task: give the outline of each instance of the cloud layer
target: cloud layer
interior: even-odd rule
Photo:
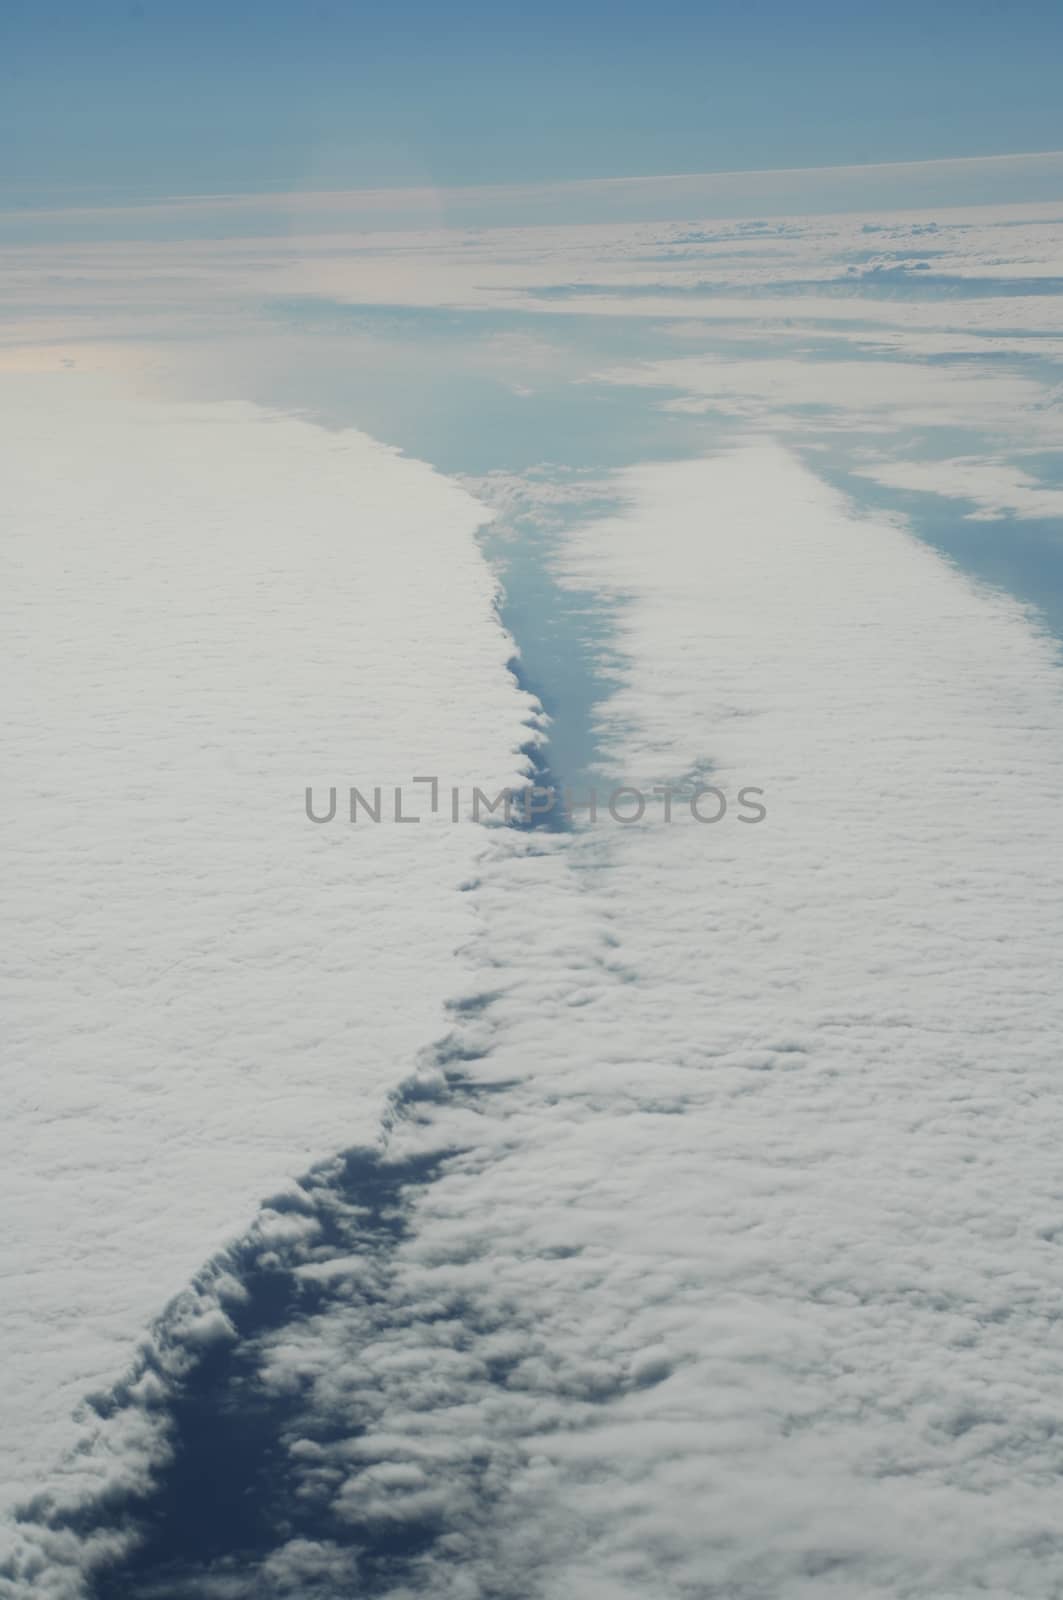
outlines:
[[[1057,1069],[1063,707],[1054,648],[1013,601],[981,591],[889,519],[865,519],[778,446],[754,445],[713,459],[631,469],[614,483],[624,508],[569,539],[568,580],[624,597],[616,618],[625,668],[602,733],[630,782],[762,786],[769,816],[757,826],[677,820],[538,838],[497,831],[486,839],[470,898],[480,925],[444,1071],[427,1064],[395,1102],[387,1144],[397,1221],[384,1245],[371,1215],[381,1172],[362,1160],[349,1188],[309,1185],[291,1207],[314,1218],[355,1202],[341,1237],[308,1226],[250,1247],[283,1260],[305,1297],[281,1327],[249,1336],[244,1383],[277,1409],[283,1515],[272,1549],[169,1571],[167,1594],[338,1596],[357,1582],[393,1597],[787,1595],[1052,1596],[1063,1552],[1055,1514],[1059,1363],[1050,1333],[1063,1308],[1057,1156],[1061,1111]],[[153,1593],[151,1573],[124,1593]]]
[[[211,1253],[244,1229],[265,1194],[362,1129],[371,1137],[397,1069],[446,1029],[445,1003],[462,985],[473,914],[462,893],[478,831],[430,818],[416,828],[308,824],[304,786],[403,784],[419,772],[466,784],[516,779],[533,708],[505,668],[512,647],[496,621],[493,584],[473,537],[486,512],[459,487],[357,433],[334,435],[242,405],[162,409],[94,381],[66,376],[6,382],[1,395],[6,496],[4,752],[10,785],[4,835],[9,1052],[0,1189],[6,1214],[4,1356],[5,1505],[28,1495],[81,1434],[70,1415],[87,1394],[120,1378],[143,1331]],[[104,1466],[78,1457],[63,1466],[64,1492],[96,1482]]]
[[[643,432],[662,419],[691,458],[615,469],[575,425],[571,461],[526,470],[512,435],[469,466],[474,493],[548,532],[547,561],[602,622],[597,756],[604,784],[720,789],[732,803],[718,825],[655,802],[643,822],[528,835],[497,828],[308,824],[303,786],[406,784],[416,772],[495,787],[520,773],[536,714],[505,669],[510,650],[473,535],[486,512],[454,483],[372,441],[241,404],[157,405],[66,371],[3,382],[12,680],[4,743],[20,779],[7,832],[14,1058],[2,1192],[18,1224],[9,1248],[5,1498],[25,1506],[19,1551],[0,1571],[3,1595],[79,1595],[89,1564],[111,1556],[99,1599],[430,1594],[436,1600],[818,1595],[1047,1598],[1057,1592],[1059,1209],[1058,983],[1063,707],[1055,647],[1020,603],[983,589],[919,543],[895,511],[867,516],[825,481],[827,471],[956,499],[960,518],[1054,515],[1061,309],[1058,205],[932,213],[206,241],[10,251],[5,287],[29,321],[5,333],[8,365],[146,365],[156,385],[227,395],[294,369],[312,399],[349,374],[416,387],[427,371],[524,400],[586,398],[579,424],[626,395]],[[258,1545],[207,1533],[166,1487],[188,1446],[181,1411],[209,1380],[220,1415],[249,1404],[268,1438],[271,1478]],[[129,1556],[129,1531],[144,1515],[173,1536]],[[767,819],[744,825],[732,802],[745,786],[762,790]]]

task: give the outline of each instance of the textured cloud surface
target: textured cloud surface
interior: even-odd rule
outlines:
[[[668,783],[705,769],[727,793],[744,781],[764,786],[769,818],[759,826],[679,824],[582,833],[548,860],[551,889],[528,910],[528,860],[503,860],[487,889],[496,926],[524,907],[512,945],[513,984],[494,1002],[486,1078],[520,1083],[475,1119],[440,1116],[432,1134],[469,1147],[419,1202],[397,1281],[424,1320],[376,1358],[397,1395],[377,1445],[371,1435],[344,1457],[341,1505],[375,1491],[374,1459],[425,1462],[470,1431],[498,1440],[490,1535],[461,1509],[476,1474],[457,1475],[453,1517],[481,1586],[437,1548],[418,1581],[428,1593],[1053,1595],[1063,1555],[1053,1504],[1059,1461],[1059,1358],[1050,1333],[1061,1310],[1058,1041],[1063,704],[1053,650],[1012,602],[980,593],[892,523],[863,520],[779,450],[755,448],[715,461],[634,470],[624,476],[629,509],[574,542],[572,577],[623,590],[622,641],[631,672],[613,705],[629,778]],[[470,1305],[448,1350],[442,1395],[419,1379],[442,1337],[428,1307]],[[316,1381],[324,1416],[342,1388],[324,1371]],[[299,1362],[300,1350],[282,1345],[273,1366]],[[506,1379],[485,1376],[504,1354]]]
[[[69,1414],[86,1394],[121,1377],[142,1331],[210,1254],[245,1226],[264,1196],[348,1138],[374,1129],[397,1069],[446,1028],[445,1002],[460,988],[472,916],[459,892],[478,829],[441,825],[313,828],[303,813],[306,783],[324,808],[329,784],[389,785],[423,772],[462,781],[506,782],[519,768],[529,706],[505,668],[511,647],[495,618],[493,584],[472,537],[485,512],[458,487],[358,434],[334,435],[244,406],[162,409],[70,376],[7,383],[2,393],[5,502],[5,766],[10,778],[4,839],[9,1053],[0,1184],[4,1208],[4,1503],[28,1494],[74,1438]]]
[[[8,829],[14,1052],[2,1180],[9,1215],[5,1500],[23,1506],[17,1554],[0,1571],[4,1600],[80,1597],[95,1563],[93,1600],[335,1600],[353,1593],[446,1600],[758,1600],[835,1595],[932,1600],[1058,1596],[1063,1192],[1058,1179],[1063,703],[1057,648],[1034,613],[922,545],[898,509],[932,496],[942,548],[961,531],[1023,595],[1058,581],[1062,210],[1044,205],[930,213],[154,243],[13,250],[4,281],[26,324],[5,330],[3,406],[13,681],[4,739],[16,777]],[[484,498],[508,521],[511,582],[565,700],[574,671],[601,781],[657,791],[640,822],[580,818],[569,832],[366,824],[307,822],[303,786],[407,784],[416,773],[496,787],[520,770],[535,711],[511,680],[490,577],[473,541]],[[185,394],[247,393],[361,423],[467,475],[473,493],[378,444],[243,404],[151,405],[44,366],[128,364]],[[718,822],[693,816],[687,796],[710,784],[728,803]],[[388,385],[401,390],[395,433],[369,419]]]
[[[605,735],[628,780],[689,791],[695,781],[764,789],[765,821],[698,823],[684,805],[636,825],[582,826],[569,836],[491,835],[469,894],[480,926],[451,1046],[461,1076],[426,1069],[396,1107],[383,1169],[363,1165],[339,1244],[312,1223],[343,1211],[342,1190],[306,1186],[288,1203],[311,1224],[252,1241],[260,1260],[283,1258],[304,1299],[282,1327],[251,1340],[243,1381],[275,1408],[285,1510],[266,1554],[171,1570],[164,1592],[173,1596],[387,1595],[601,1597],[1056,1594],[1063,1551],[1056,1512],[1060,1362],[1051,1334],[1062,1309],[1058,1067],[1063,703],[1053,647],[1014,602],[979,590],[889,519],[864,519],[778,446],[755,445],[709,460],[631,469],[615,483],[623,509],[569,540],[567,579],[623,594],[618,645],[625,665]],[[402,1220],[383,1249],[367,1219],[390,1169]]]

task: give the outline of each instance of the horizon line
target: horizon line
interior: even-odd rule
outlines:
[[[948,167],[969,167],[1034,161],[1063,160],[1063,149],[981,155],[923,157],[913,160],[835,163],[818,166],[714,169],[687,172],[527,179],[511,182],[446,184],[385,182],[347,187],[234,189],[209,192],[186,191],[92,203],[12,206],[3,203],[4,191],[0,186],[0,212],[28,219],[36,215],[188,207],[291,200],[365,199],[371,203],[388,198],[401,199],[443,195],[489,197],[640,186],[646,187],[759,178],[810,177]]]

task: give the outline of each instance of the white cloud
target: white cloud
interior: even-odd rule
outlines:
[[[1035,477],[1006,462],[965,458],[954,458],[940,461],[883,461],[854,469],[858,473],[888,487],[927,492],[971,502],[978,508],[966,514],[969,521],[1012,517],[1023,519],[1063,517],[1063,491],[1040,484]]]
[[[770,814],[761,826],[648,825],[534,844],[496,835],[475,896],[483,922],[481,959],[498,997],[467,1029],[474,1078],[513,1086],[473,1099],[415,1104],[393,1129],[390,1156],[449,1149],[444,1174],[413,1189],[408,1228],[373,1296],[348,1295],[262,1341],[263,1382],[306,1401],[291,1434],[295,1478],[339,1514],[359,1513],[353,1546],[375,1517],[427,1519],[442,1535],[396,1579],[393,1594],[788,1595],[1052,1595],[1062,1552],[1055,1511],[1058,1364],[1049,1332],[1063,1308],[1057,1175],[1060,894],[1063,701],[1053,648],[1013,602],[978,590],[891,520],[863,520],[781,450],[761,446],[713,461],[633,469],[619,477],[628,509],[572,538],[570,578],[625,594],[617,617],[628,676],[610,711],[625,776],[648,783],[711,765],[714,783],[763,785]]]
[[[761,356],[744,360],[704,354],[609,370],[601,376],[613,383],[684,390],[687,396],[664,402],[669,410],[692,413],[715,410],[756,421],[822,433],[824,426],[910,428],[967,426],[1025,438],[1038,434],[1053,445],[1059,438],[1060,397],[1037,378],[1000,369],[988,360],[952,367],[890,359],[809,360],[794,356]],[[817,408],[801,418],[799,408]]]
[[[487,513],[460,487],[358,433],[332,434],[243,405],[157,408],[97,381],[68,376],[7,380],[0,391],[6,516],[4,762],[10,777],[4,832],[8,1061],[0,1190],[4,1205],[4,1507],[49,1483],[67,1495],[87,1492],[111,1470],[102,1454],[63,1459],[91,1425],[71,1421],[76,1405],[123,1374],[144,1330],[210,1254],[243,1230],[263,1196],[360,1132],[371,1138],[398,1070],[447,1028],[446,1002],[465,982],[472,910],[457,888],[474,861],[481,830],[429,820],[419,827],[312,825],[304,815],[304,785],[407,783],[414,774],[499,785],[518,774],[531,706],[505,669],[512,647],[494,616],[494,585],[473,537]],[[227,1321],[211,1301],[184,1326],[185,1344],[226,1334]],[[274,1248],[306,1225],[277,1215],[262,1237]]]
[[[705,227],[660,224],[232,242],[9,254],[5,289],[29,307],[43,261],[53,269],[41,325],[11,335],[15,365],[57,359],[71,333],[198,336],[166,357],[192,390],[206,369],[230,391],[287,350],[255,311],[266,296],[651,319],[763,341],[763,352],[613,366],[606,380],[682,391],[674,410],[725,412],[759,439],[741,452],[617,473],[485,472],[467,484],[506,512],[564,531],[564,581],[613,602],[615,692],[601,710],[603,748],[616,780],[763,788],[768,821],[607,826],[546,838],[462,829],[312,828],[301,815],[303,783],[401,781],[419,770],[498,786],[516,771],[529,705],[514,689],[473,531],[484,511],[458,487],[356,433],[334,435],[246,406],[151,407],[66,376],[1,388],[7,501],[16,507],[8,627],[23,677],[4,734],[18,774],[8,912],[18,940],[9,1008],[18,1028],[2,1193],[20,1222],[11,1247],[5,1433],[20,1442],[5,1491],[85,1505],[103,1481],[144,1484],[167,1452],[172,1381],[239,1322],[248,1260],[293,1270],[298,1314],[254,1345],[262,1396],[283,1396],[292,1483],[331,1527],[285,1531],[257,1569],[191,1574],[189,1595],[335,1597],[382,1526],[436,1535],[394,1582],[402,1597],[747,1595],[1052,1596],[1059,1572],[1056,1323],[1063,1307],[1057,1157],[1063,703],[1054,648],[1016,603],[978,590],[888,516],[862,517],[767,439],[946,426],[994,436],[994,457],[857,463],[881,482],[953,493],[1021,515],[1057,502],[1004,455],[1059,433],[1051,377],[989,352],[1057,354],[1061,297],[993,292],[939,300],[877,295],[866,268],[934,249],[938,272],[1006,286],[1055,273],[1060,210],[1049,206]],[[105,1517],[86,1545],[45,1503],[0,1594],[73,1595],[82,1563],[123,1543]],[[444,1155],[440,1176],[407,1175],[403,1232],[374,1234],[326,1156],[361,1141],[390,1160]],[[580,372],[541,339],[503,333],[483,347],[481,369],[511,384]],[[72,1406],[128,1369],[137,1339],[179,1288],[109,1420],[70,1423]],[[846,341],[907,355],[984,356],[976,363],[844,360]],[[269,1194],[241,1251],[211,1260]],[[448,1090],[440,1063],[456,1056],[473,1087]],[[840,341],[839,359],[809,360],[811,337]],[[594,497],[616,502],[612,515],[572,525]]]
[[[490,226],[437,223],[408,233],[384,227],[330,231],[302,207],[285,211],[282,224],[245,238],[237,228],[244,206],[257,197],[232,197],[210,232],[230,226],[230,236],[129,239],[121,212],[97,220],[104,237],[9,244],[0,273],[0,285],[12,316],[0,342],[0,361],[25,363],[28,348],[76,359],[83,345],[98,359],[105,340],[136,338],[174,362],[188,357],[187,346],[250,343],[243,360],[279,338],[277,303],[299,308],[444,308],[577,317],[714,323],[728,338],[736,325],[792,339],[794,327],[830,334],[841,329],[885,339],[973,339],[989,336],[1057,341],[1063,329],[1063,296],[1047,292],[1060,277],[1060,202],[945,207],[806,216],[707,218],[692,198],[687,221],[566,223]],[[484,359],[500,370],[519,365],[535,377],[562,370],[571,354],[563,345],[513,327],[485,342]]]

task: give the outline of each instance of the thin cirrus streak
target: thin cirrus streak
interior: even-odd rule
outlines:
[[[160,199],[147,195],[129,201],[119,193],[79,201],[72,194],[48,205],[36,194],[31,205],[10,186],[0,193],[0,227],[16,237],[38,234],[53,238],[102,231],[130,238],[171,233],[183,238],[201,228],[216,228],[220,217],[235,232],[289,232],[296,222],[306,229],[417,228],[436,221],[452,227],[492,224],[668,221],[677,217],[720,218],[882,210],[913,205],[981,206],[1013,202],[1057,201],[1063,152],[1055,150],[1002,155],[775,169],[681,173],[514,184],[382,186],[346,189],[307,189],[283,193],[189,193]]]

